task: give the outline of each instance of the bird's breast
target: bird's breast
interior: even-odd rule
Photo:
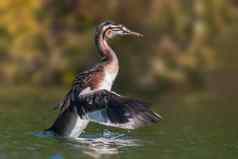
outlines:
[[[105,89],[110,91],[112,87],[114,81],[117,75],[117,72],[111,72],[105,71],[103,80],[101,81],[99,85],[99,89]]]
[[[114,81],[117,75],[117,72],[110,72],[104,71],[100,76],[96,76],[94,77],[92,82],[84,89],[81,91],[79,95],[87,94],[90,93],[95,92],[95,91],[104,89],[110,91],[112,87]]]

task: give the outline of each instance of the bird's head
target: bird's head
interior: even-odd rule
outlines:
[[[111,39],[116,36],[125,36],[130,35],[138,37],[142,37],[143,35],[139,33],[132,31],[123,25],[121,24],[117,24],[113,22],[109,21],[107,21],[102,23],[97,27],[96,32],[97,37],[99,35],[103,37],[101,38],[108,40],[106,39]]]

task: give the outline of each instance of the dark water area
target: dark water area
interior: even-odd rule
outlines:
[[[149,97],[146,94],[143,99],[153,103],[153,109],[162,115],[163,119],[159,124],[133,131],[123,131],[125,130],[106,128],[96,124],[90,124],[85,133],[75,140],[56,138],[48,135],[42,134],[42,130],[50,126],[57,114],[53,107],[63,96],[66,90],[62,88],[39,88],[20,86],[19,87],[5,86],[1,86],[0,99],[0,159],[30,158],[37,159],[47,158],[51,159],[88,158],[135,158],[142,159],[146,158],[177,159],[194,159],[198,158],[209,159],[213,158],[220,159],[234,159],[238,157],[238,125],[237,127],[238,101],[235,86],[227,82],[228,76],[219,76],[219,73],[214,72],[207,80],[207,87],[185,92],[163,94],[159,97]],[[237,78],[232,77],[231,81]]]

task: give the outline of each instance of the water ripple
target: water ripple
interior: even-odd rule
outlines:
[[[78,138],[74,139],[66,138],[59,138],[72,148],[78,150],[79,150],[84,154],[85,154],[94,158],[103,158],[106,156],[119,154],[120,151],[133,147],[136,147],[141,146],[140,140],[131,138],[125,133],[117,133],[106,130],[104,130],[103,133],[96,133],[91,134],[89,133],[85,133],[81,134]],[[37,132],[39,133],[34,133],[34,136],[46,138],[48,137],[52,137],[52,134],[50,134],[43,132]]]

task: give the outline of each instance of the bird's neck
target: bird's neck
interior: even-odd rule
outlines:
[[[116,54],[113,50],[109,45],[106,39],[101,36],[99,36],[96,40],[96,42],[97,48],[102,57],[105,59],[107,64],[110,65],[115,65],[113,66],[118,67],[119,63],[118,58]]]
[[[98,39],[96,35],[96,45],[99,52],[105,61],[101,64],[103,64],[104,72],[104,80],[101,82],[100,87],[102,89],[111,90],[113,83],[116,78],[119,71],[119,63],[118,58],[116,54],[108,44],[107,40],[100,36],[99,35]]]

